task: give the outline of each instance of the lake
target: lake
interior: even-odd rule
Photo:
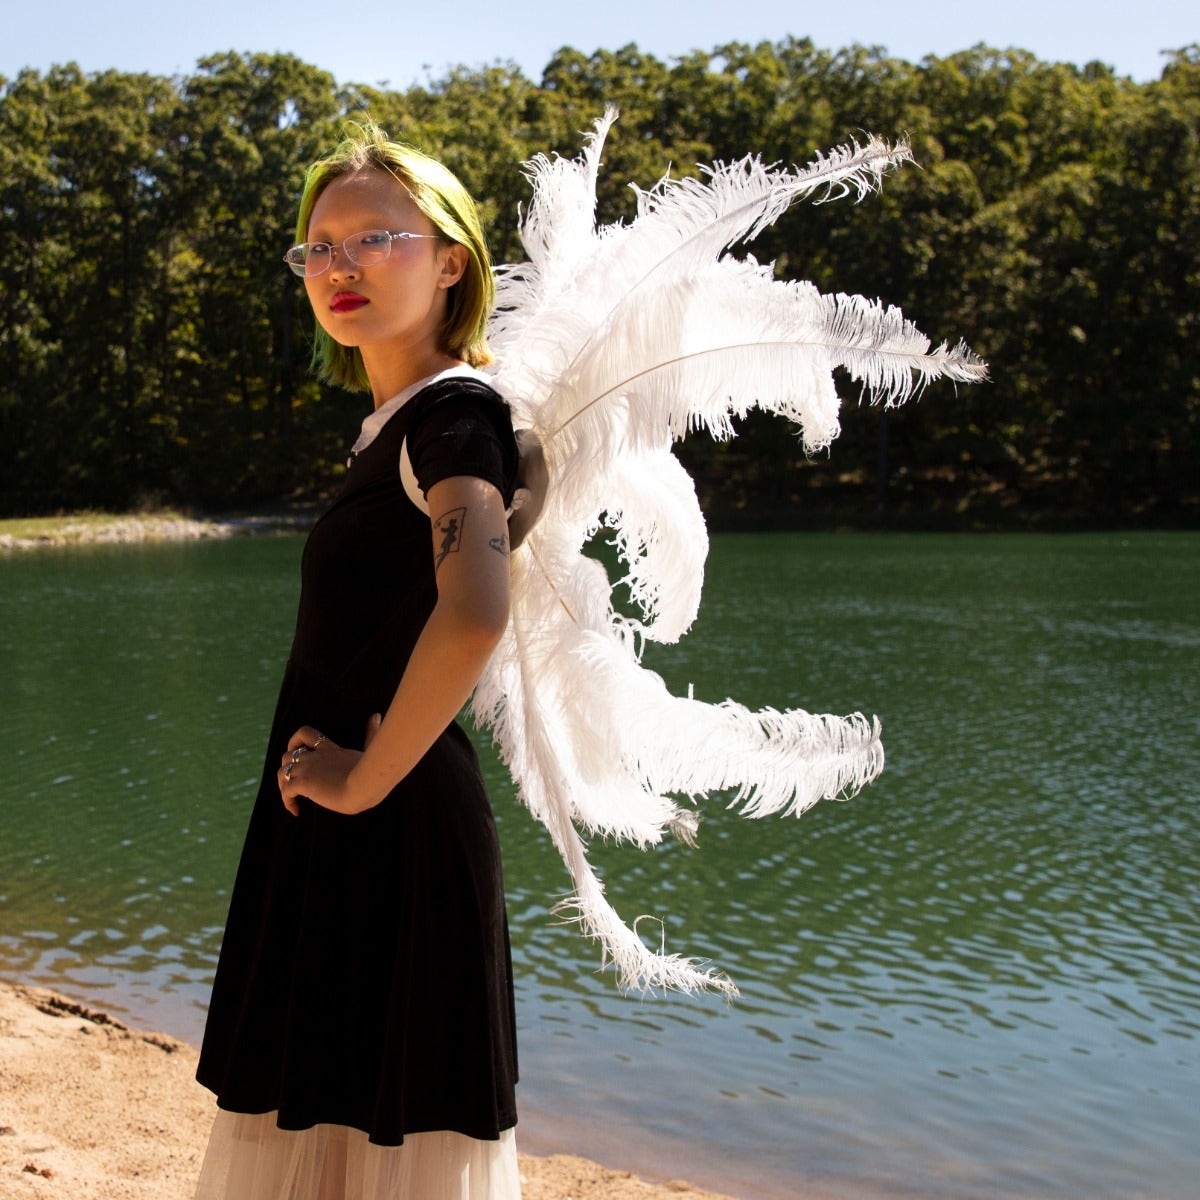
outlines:
[[[707,799],[696,849],[671,843],[649,853],[597,844],[591,852],[622,915],[660,917],[668,949],[709,958],[739,983],[742,998],[622,995],[595,947],[547,914],[570,882],[548,839],[523,809],[484,738],[479,738],[503,840],[517,981],[523,1149],[574,1152],[657,1178],[680,1176],[752,1200],[809,1194],[845,1197],[1192,1197],[1200,1171],[1200,822],[1196,802],[1200,769],[1200,535],[1134,533],[1102,535],[733,535],[714,538],[701,618],[679,647],[650,647],[646,660],[680,693],[692,684],[699,699],[880,715],[889,762],[882,778],[849,804],[823,803],[802,818],[745,820]],[[284,536],[186,544],[46,550],[0,556],[0,670],[4,771],[0,809],[0,975],[54,988],[197,1043],[234,871],[294,615],[300,538]]]

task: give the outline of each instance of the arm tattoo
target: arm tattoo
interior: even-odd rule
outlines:
[[[433,522],[434,529],[442,536],[435,557],[435,574],[448,554],[461,550],[463,529],[467,510],[464,506],[447,511]]]
[[[498,553],[505,557],[509,557],[509,540],[506,532],[490,539],[487,545]]]

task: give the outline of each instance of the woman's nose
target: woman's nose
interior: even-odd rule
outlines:
[[[360,269],[345,251],[344,247],[336,247],[331,249],[331,262],[329,273],[331,279],[357,278]]]

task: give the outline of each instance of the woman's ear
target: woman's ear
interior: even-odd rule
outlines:
[[[466,269],[469,258],[469,253],[466,247],[458,243],[451,243],[443,246],[439,249],[440,259],[440,272],[438,280],[438,287],[447,289],[457,283],[462,277]]]

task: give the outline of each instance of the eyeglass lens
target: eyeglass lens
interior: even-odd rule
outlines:
[[[342,242],[340,248],[353,263],[363,267],[377,265],[385,261],[390,255],[393,238],[388,230],[367,230],[350,236]],[[339,248],[323,242],[316,242],[293,247],[284,258],[296,274],[307,276],[320,275],[328,269]]]

